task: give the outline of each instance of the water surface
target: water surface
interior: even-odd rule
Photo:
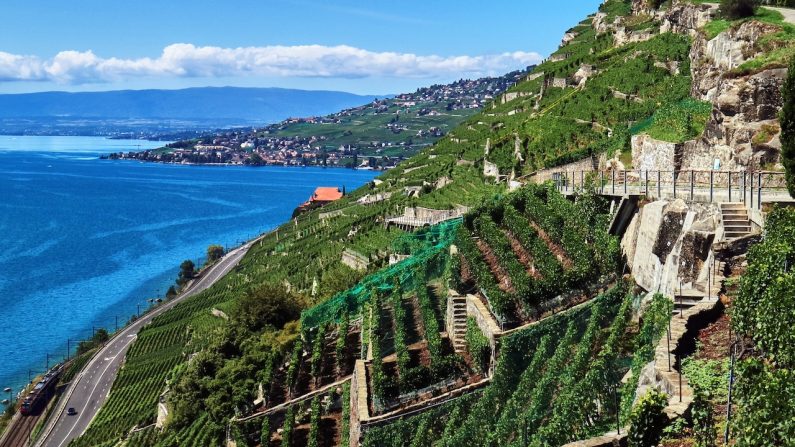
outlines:
[[[199,260],[211,243],[233,246],[288,219],[294,207],[308,198],[316,186],[345,186],[349,191],[372,179],[374,172],[315,168],[181,166],[98,159],[98,154],[155,147],[163,144],[143,141],[108,140],[94,137],[0,137],[0,309],[0,389],[11,386],[18,388],[27,381],[28,370],[43,371],[49,353],[58,360],[65,355],[67,338],[90,337],[93,325],[114,328],[116,319],[122,324],[152,297],[162,296],[177,274],[178,264],[185,259]]]

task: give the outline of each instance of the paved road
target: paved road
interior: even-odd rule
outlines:
[[[765,8],[771,9],[779,12],[783,15],[784,21],[795,25],[795,9],[777,7],[765,6]]]
[[[70,441],[83,433],[108,397],[113,382],[123,362],[127,350],[136,337],[138,332],[156,316],[170,309],[183,300],[208,288],[235,267],[246,253],[253,242],[249,243],[230,252],[221,260],[211,267],[182,294],[147,313],[110,340],[104,348],[96,354],[83,370],[72,382],[56,412],[57,416],[53,416],[40,440],[36,443],[36,447],[66,447]],[[65,415],[68,407],[74,407],[79,413],[75,416]]]

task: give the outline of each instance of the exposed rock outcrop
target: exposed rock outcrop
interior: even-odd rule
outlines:
[[[673,6],[667,11],[657,13],[661,21],[660,33],[670,32],[695,36],[701,28],[714,18],[717,13],[718,6],[707,4],[694,5],[689,3],[680,3]]]
[[[709,249],[718,231],[719,223],[719,211],[716,206],[695,203],[687,204],[681,199],[671,201],[660,200],[645,205],[631,221],[622,239],[621,244],[637,284],[649,291],[658,291],[670,295],[678,288],[680,279],[685,288],[699,288],[708,274],[704,265],[710,265]]]

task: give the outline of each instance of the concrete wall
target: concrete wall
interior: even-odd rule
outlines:
[[[497,348],[497,339],[501,331],[496,321],[488,309],[480,299],[473,295],[467,294],[467,315],[474,318],[478,326],[484,335],[489,341],[491,349],[491,358],[488,376],[492,375],[495,364]]]
[[[367,270],[369,263],[368,258],[362,254],[350,249],[347,249],[343,251],[341,259],[342,263],[357,271],[363,271]]]
[[[364,360],[357,360],[354,367],[354,372],[351,379],[350,406],[350,438],[349,447],[358,447],[361,434],[361,422],[369,420],[369,409],[367,403],[367,384],[365,364]]]
[[[673,171],[675,166],[674,163],[674,157],[677,150],[677,144],[656,140],[645,134],[633,135],[631,139],[633,169],[642,171]]]
[[[537,171],[531,176],[531,180],[536,183],[542,183],[553,179],[553,174],[561,172],[576,172],[575,181],[578,186],[580,181],[579,172],[582,171],[592,171],[606,163],[606,157],[604,154],[599,157],[587,157],[578,161],[551,168],[544,169]],[[571,179],[571,174],[569,174],[569,179]]]

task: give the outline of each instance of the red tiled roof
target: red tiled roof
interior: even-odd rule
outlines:
[[[343,196],[341,191],[336,187],[318,187],[313,194],[310,199],[310,201],[334,201],[339,199]]]

